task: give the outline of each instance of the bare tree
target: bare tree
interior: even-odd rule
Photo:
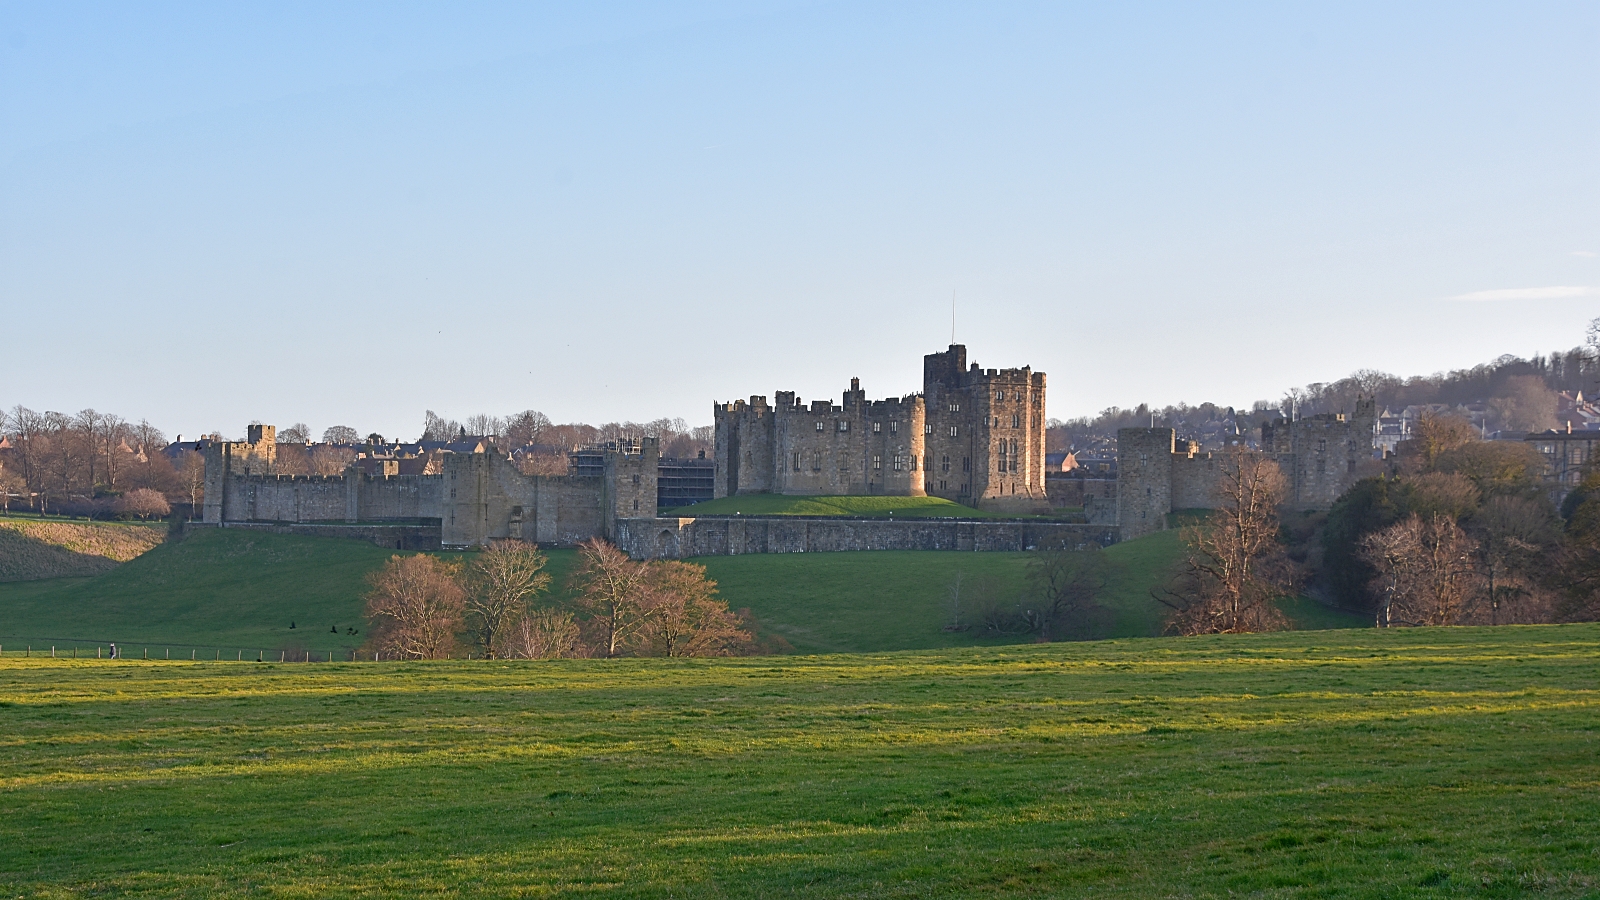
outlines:
[[[188,495],[192,517],[204,498],[205,474],[205,462],[203,454],[190,450],[181,450],[174,466],[182,489]]]
[[[620,656],[645,624],[646,616],[642,587],[647,574],[647,565],[633,561],[611,544],[597,538],[583,542],[578,548],[580,564],[573,577],[578,607],[589,614],[588,624],[593,631],[597,655],[611,657]]]
[[[14,437],[15,454],[20,466],[20,474],[31,489],[37,489],[42,484],[42,463],[39,444],[45,429],[42,415],[18,404],[13,410],[10,419]]]
[[[1476,591],[1475,542],[1447,515],[1435,513],[1425,518],[1416,514],[1362,539],[1362,550],[1369,564],[1379,573],[1372,587],[1380,598],[1378,627],[1397,625],[1449,625],[1461,622]]]
[[[1275,462],[1258,453],[1236,448],[1225,453],[1215,494],[1216,504],[1205,524],[1188,527],[1183,536],[1189,549],[1176,585],[1156,598],[1174,610],[1168,628],[1181,634],[1230,633],[1279,630],[1289,626],[1275,601],[1293,591],[1293,570],[1279,542],[1277,508],[1285,494],[1286,480]]]
[[[164,433],[152,425],[146,419],[141,419],[138,425],[132,426],[132,432],[139,445],[147,454],[160,449],[167,444]]]
[[[962,596],[964,577],[964,573],[958,569],[945,589],[950,617],[949,624],[945,625],[944,630],[955,632],[966,630],[967,626],[963,626],[961,622]]]
[[[541,412],[529,409],[510,417],[504,424],[503,437],[506,451],[518,447],[539,444],[552,424],[548,417]]]
[[[346,445],[353,445],[361,443],[361,437],[356,429],[343,425],[335,425],[326,429],[322,436],[322,442],[326,443]]]
[[[704,566],[673,560],[663,560],[648,564],[642,585],[644,618],[639,634],[639,648],[644,654],[672,657],[695,657],[744,655],[752,652],[755,643],[753,637],[740,620],[716,595],[716,583],[706,578]]]
[[[302,422],[297,422],[277,433],[277,442],[288,444],[305,444],[311,441],[311,431],[309,426]]]
[[[1508,378],[1499,395],[1489,401],[1490,408],[1496,413],[1502,428],[1514,431],[1533,432],[1556,427],[1557,393],[1548,387],[1543,378],[1535,375],[1516,375]]]
[[[1097,601],[1109,581],[1110,565],[1098,548],[1079,550],[1056,545],[1041,548],[1029,556],[1029,579],[1038,598],[1038,632],[1046,640],[1086,640],[1101,637],[1111,622],[1111,611]]]
[[[463,426],[469,435],[477,437],[490,436],[498,436],[505,430],[505,419],[487,414],[478,414],[468,417]]]
[[[1567,517],[1559,564],[1551,579],[1564,596],[1559,611],[1562,619],[1579,621],[1600,619],[1600,463],[1592,463],[1584,479],[1568,502],[1573,504]]]
[[[27,484],[20,474],[0,466],[0,506],[3,510],[5,515],[9,516],[12,499],[19,496],[25,499],[28,491]]]
[[[546,570],[547,558],[536,546],[516,541],[495,541],[488,544],[473,561],[469,569],[469,590],[466,605],[469,623],[474,639],[487,659],[500,656],[515,624],[526,614],[528,603],[548,588],[550,576]]]
[[[1469,421],[1458,416],[1425,411],[1419,418],[1412,440],[1404,443],[1412,445],[1409,449],[1416,454],[1423,471],[1432,470],[1441,455],[1478,439],[1478,432]]]
[[[308,465],[311,470],[309,474],[322,475],[339,475],[356,459],[357,450],[345,445],[321,445],[312,447]]]
[[[80,411],[72,421],[70,427],[73,432],[73,441],[84,445],[80,465],[86,467],[85,482],[86,493],[92,496],[99,481],[97,475],[98,466],[101,456],[98,438],[101,431],[104,417],[91,408]]]
[[[455,636],[462,626],[465,592],[461,583],[459,564],[448,563],[427,554],[407,557],[394,556],[378,571],[367,576],[371,589],[367,596],[366,614],[373,623],[371,634],[372,649],[390,658],[433,659],[448,658],[455,646]]]
[[[1541,504],[1520,496],[1495,496],[1488,501],[1471,522],[1471,532],[1476,538],[1478,567],[1483,577],[1489,624],[1496,625],[1506,622],[1530,622],[1548,620],[1547,611],[1526,609],[1541,592],[1532,568],[1556,542],[1552,518]]]
[[[562,659],[582,656],[581,630],[572,613],[562,610],[544,608],[532,610],[520,618],[510,630],[503,654],[508,658],[531,659]]]
[[[133,517],[144,519],[169,515],[171,511],[169,503],[159,492],[146,488],[139,488],[128,492],[114,502],[112,508],[117,515]]]
[[[419,440],[428,441],[449,441],[455,439],[458,434],[464,430],[460,423],[439,416],[431,410],[426,410],[425,415],[425,422],[423,432]]]

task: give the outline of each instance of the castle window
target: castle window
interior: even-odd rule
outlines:
[[[872,468],[875,470],[882,470],[882,460],[881,455],[873,455],[872,460]]]
[[[842,433],[843,432],[847,432],[849,429],[849,422],[846,420],[840,420],[838,423],[838,431]]]
[[[960,412],[960,404],[957,402],[952,402],[948,404],[948,412]]]
[[[959,427],[960,426],[952,425],[949,428],[949,435],[953,438],[958,437]]]
[[[812,458],[812,467],[813,471],[820,471],[822,467],[822,455],[820,451],[813,451]]]
[[[1018,414],[1012,414],[1012,427],[1017,428],[1021,427],[1021,416]]]
[[[815,424],[815,429],[818,433],[824,431],[824,424],[820,419]]]
[[[632,476],[632,484],[641,484],[641,476],[637,474]]]
[[[893,459],[893,469],[898,472],[904,470],[904,457],[901,455],[895,455]]]
[[[996,401],[1003,401],[1005,397],[1005,394],[1003,390],[998,390],[996,393]]]
[[[911,471],[917,471],[918,463],[918,459],[916,455],[909,455],[909,463]]]
[[[940,458],[942,471],[946,472],[950,472],[950,459],[947,455]]]
[[[898,434],[898,421],[892,421],[890,424],[890,432],[893,436],[893,434]]]
[[[801,471],[801,452],[792,452],[792,469],[797,472]]]
[[[881,433],[881,422],[872,422],[872,430],[874,434]]]
[[[963,457],[963,472],[970,472],[971,470],[970,461],[971,463],[970,457]]]
[[[633,511],[637,512],[639,509],[639,500],[635,499],[633,502]]]
[[[933,427],[932,423],[925,423],[924,430],[924,435],[933,435]]]

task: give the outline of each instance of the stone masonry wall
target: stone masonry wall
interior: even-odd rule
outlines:
[[[616,543],[633,557],[642,559],[746,554],[891,550],[1020,551],[1036,549],[1043,542],[1061,541],[1072,547],[1107,546],[1118,541],[1117,527],[1040,521],[847,519],[824,517],[720,517],[716,518],[660,518],[619,520]]]

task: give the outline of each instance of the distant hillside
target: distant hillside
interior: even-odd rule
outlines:
[[[0,518],[0,582],[23,581],[67,577],[99,575],[140,556],[162,543],[166,534],[165,526],[127,523],[79,522],[26,518]]]

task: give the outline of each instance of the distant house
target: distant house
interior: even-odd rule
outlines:
[[[1045,458],[1045,470],[1047,474],[1071,471],[1077,467],[1075,454],[1071,452],[1065,453],[1046,453]]]
[[[1545,458],[1547,466],[1547,478],[1552,485],[1554,497],[1558,502],[1574,489],[1583,479],[1586,465],[1597,458],[1596,453],[1600,446],[1600,429],[1575,429],[1570,425],[1562,430],[1552,430],[1527,435],[1525,440],[1532,443]]]

